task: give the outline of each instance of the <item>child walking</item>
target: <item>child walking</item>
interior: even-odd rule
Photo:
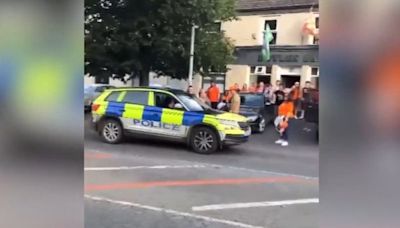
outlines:
[[[279,123],[279,127],[280,139],[279,139],[274,143],[279,144],[283,146],[287,146],[289,145],[288,140],[289,120],[294,117],[294,105],[290,98],[289,98],[288,94],[285,94],[284,100],[282,104],[278,106],[278,116],[279,116],[283,117],[281,122]]]

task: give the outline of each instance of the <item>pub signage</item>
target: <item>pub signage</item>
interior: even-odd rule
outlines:
[[[267,62],[262,62],[262,58],[259,50],[242,50],[237,53],[237,63],[240,64],[251,65],[276,64],[285,66],[304,65],[319,65],[318,50],[313,50],[279,51],[272,51],[270,60]]]

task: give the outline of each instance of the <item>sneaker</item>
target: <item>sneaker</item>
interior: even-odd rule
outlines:
[[[281,145],[284,146],[288,146],[290,144],[286,141],[282,141]]]
[[[282,141],[284,140],[280,139],[274,142],[277,144],[282,144],[284,142]]]

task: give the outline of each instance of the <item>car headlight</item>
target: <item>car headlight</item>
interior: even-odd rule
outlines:
[[[251,116],[247,117],[247,119],[249,122],[253,122],[257,120],[258,118],[258,116]]]
[[[220,124],[233,128],[240,128],[239,124],[237,123],[239,122],[228,120],[220,120],[222,119],[219,120]]]

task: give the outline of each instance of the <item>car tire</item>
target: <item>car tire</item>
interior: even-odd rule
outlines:
[[[194,152],[201,154],[210,154],[216,152],[218,148],[219,143],[217,134],[210,128],[206,127],[198,127],[192,130],[190,141],[190,145]]]
[[[123,138],[123,129],[119,121],[112,119],[106,119],[103,121],[102,122],[100,130],[100,134],[103,141],[110,144],[117,144],[121,142]]]

